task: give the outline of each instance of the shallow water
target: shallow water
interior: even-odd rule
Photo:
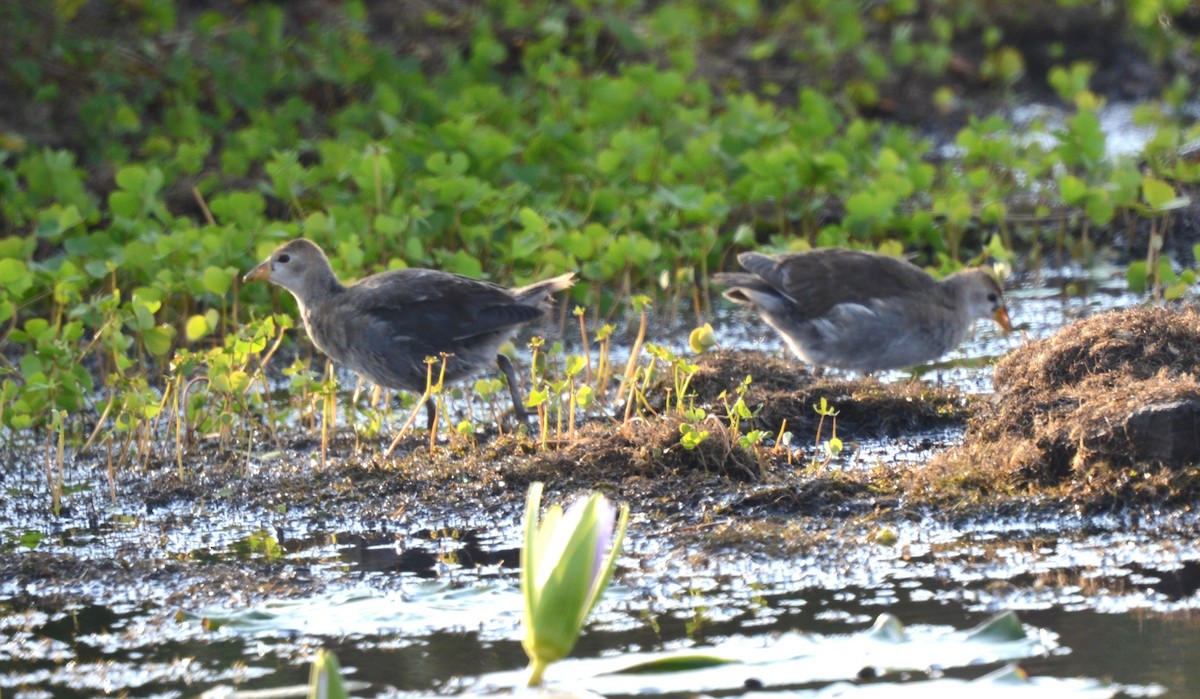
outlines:
[[[652,540],[637,541],[622,559],[620,574],[574,653],[580,659],[659,650],[723,648],[731,644],[778,648],[780,634],[800,633],[828,644],[865,631],[882,612],[897,616],[911,629],[938,636],[965,629],[1001,610],[1015,610],[1036,643],[1012,658],[984,650],[952,653],[915,649],[915,658],[881,667],[878,683],[906,683],[947,677],[975,679],[1014,659],[1033,677],[1091,679],[1110,696],[1191,696],[1200,689],[1198,605],[1200,542],[1195,541],[1196,516],[1172,515],[1145,528],[1123,520],[994,521],[950,528],[929,517],[897,531],[894,546],[874,545],[853,531],[829,548],[786,559],[692,559],[686,550],[657,548]],[[513,568],[499,563],[468,566],[438,562],[419,572],[391,572],[350,536],[352,543],[307,549],[313,575],[340,581],[315,596],[245,604],[234,598],[227,604],[191,609],[96,584],[97,604],[51,613],[14,604],[4,623],[5,642],[0,651],[0,687],[42,689],[22,696],[87,696],[124,689],[132,696],[186,696],[214,686],[277,687],[305,681],[307,656],[319,646],[335,650],[351,678],[367,683],[360,696],[386,696],[401,692],[476,690],[511,684],[514,675],[479,678],[490,673],[518,673],[525,663],[519,642],[520,597]],[[836,667],[823,663],[773,690],[812,690],[852,681],[879,661],[873,650],[852,645]],[[51,598],[64,590],[51,581],[25,582],[18,591],[10,584],[0,589],[6,599]],[[520,533],[511,525],[471,545],[486,551],[512,553]],[[550,677],[566,686],[592,670],[567,662]],[[731,670],[770,677],[769,666]],[[620,694],[640,693],[609,678]],[[730,677],[696,679],[696,683],[730,682]]]
[[[964,523],[950,513],[915,511],[887,524],[895,543],[876,544],[871,521],[831,520],[820,545],[801,555],[699,553],[686,535],[652,536],[657,526],[634,515],[630,541],[614,584],[570,660],[555,668],[549,677],[561,687],[590,688],[615,696],[646,693],[832,696],[975,693],[1062,696],[1195,696],[1200,693],[1200,521],[1186,510],[1103,517],[1000,517]],[[20,572],[0,582],[0,597],[9,611],[0,622],[0,688],[9,696],[35,698],[103,695],[172,697],[303,684],[315,649],[334,649],[361,696],[508,691],[526,663],[519,639],[521,605],[515,566],[520,536],[517,510],[449,514],[436,507],[377,522],[287,508],[246,510],[215,495],[150,507],[133,501],[110,506],[102,474],[72,474],[91,485],[60,518],[45,513],[44,475],[36,463],[3,475],[6,505],[0,526],[9,549],[20,552],[23,535],[40,535]],[[1017,334],[1005,336],[980,323],[971,342],[917,377],[983,392],[990,390],[990,362],[1028,339],[1044,337],[1078,317],[1143,301],[1126,293],[1120,272],[1068,270],[1021,281],[1009,295]],[[280,545],[280,573],[293,584],[279,597],[246,594],[233,579],[219,604],[188,589],[213,580],[193,581],[170,565],[183,560],[199,568],[258,556],[266,539]],[[749,647],[764,662],[673,678],[597,678],[595,662],[631,662],[637,653],[688,650],[739,654]],[[834,466],[923,461],[956,437],[937,433],[861,445]],[[1017,612],[1031,641],[1005,650],[940,643],[1006,609]],[[783,352],[769,328],[728,310],[714,322],[721,344]],[[87,563],[162,560],[163,575],[132,580],[87,572]],[[914,643],[878,649],[867,638],[869,627],[884,612],[906,624]],[[69,555],[85,564],[72,576],[61,576],[38,556]],[[1025,685],[987,676],[1014,661],[1035,679]],[[835,657],[821,655],[824,647],[845,648]]]

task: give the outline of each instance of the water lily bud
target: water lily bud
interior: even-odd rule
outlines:
[[[308,695],[309,699],[345,699],[349,695],[342,677],[340,666],[335,656],[332,652],[322,649],[317,654],[312,663],[310,674],[309,691]]]
[[[547,665],[570,654],[588,617],[610,580],[623,540],[628,521],[628,507],[622,504],[619,513],[603,494],[598,493],[576,500],[565,513],[560,506],[549,507],[540,523],[537,518],[543,484],[533,483],[527,499],[525,544],[522,554],[521,586],[525,602],[523,645],[530,658],[529,686],[539,685]]]

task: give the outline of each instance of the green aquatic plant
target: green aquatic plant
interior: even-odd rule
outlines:
[[[677,354],[665,346],[647,342],[646,349],[652,360],[646,370],[646,383],[651,378],[656,367],[661,363],[669,369],[671,381],[667,393],[667,408],[676,412],[682,412],[687,409],[690,383],[700,368],[698,364],[689,361],[687,357]]]
[[[755,417],[758,411],[751,409],[745,400],[745,396],[753,380],[752,376],[747,375],[740,383],[733,393],[735,397],[733,403],[729,403],[727,392],[722,392],[719,397],[724,403],[730,432],[735,435],[741,435],[741,422]]]
[[[525,511],[525,538],[521,558],[521,589],[524,600],[523,645],[530,660],[527,683],[530,687],[540,685],[547,667],[570,654],[588,618],[610,581],[623,543],[629,516],[628,506],[613,507],[604,495],[597,493],[576,500],[566,512],[558,505],[549,507],[542,518],[538,516],[544,484],[537,482],[530,485]]]
[[[278,540],[267,529],[260,529],[249,533],[245,536],[233,542],[230,546],[236,554],[247,557],[260,557],[266,560],[277,560],[283,557],[284,551]]]
[[[1166,216],[1172,211],[1188,206],[1191,202],[1190,197],[1178,194],[1174,186],[1150,174],[1145,174],[1141,181],[1141,199],[1136,208],[1151,221],[1145,260],[1131,263],[1127,269],[1127,280],[1131,289],[1142,291],[1149,289],[1156,300],[1161,296],[1170,299],[1180,298],[1195,280],[1195,272],[1189,269],[1183,271],[1182,275],[1177,275],[1169,259],[1162,254],[1167,224]]]
[[[544,365],[543,348],[545,344],[544,338],[537,336],[530,339],[529,346],[531,350],[530,368],[531,374],[531,385],[524,407],[536,409],[540,442],[542,446],[546,446],[549,424],[546,404],[549,400],[550,393],[543,369]]]
[[[690,333],[688,339],[689,348],[696,354],[700,354],[713,348],[718,346],[714,331],[711,323],[706,323],[693,329]]]
[[[821,472],[840,454],[844,446],[842,440],[837,437],[837,417],[840,411],[836,410],[823,395],[818,403],[812,407],[819,417],[815,440],[817,454],[811,462],[810,467]],[[831,435],[824,443],[821,439],[826,418],[831,420]],[[820,458],[822,453],[825,458]]]
[[[349,693],[342,676],[340,665],[335,654],[330,651],[322,649],[316,653],[311,666],[308,690],[308,699],[348,699]]]
[[[636,295],[631,299],[634,310],[639,313],[639,321],[638,332],[630,352],[622,377],[622,381],[616,397],[616,403],[619,405],[628,390],[628,396],[623,422],[628,423],[632,412],[638,387],[638,366],[639,356],[645,341],[648,320],[647,310],[651,303],[650,297],[643,295]]]
[[[692,407],[682,411],[683,421],[679,427],[681,435],[680,444],[687,450],[693,450],[700,446],[710,435],[710,431],[701,426],[708,417],[707,413],[702,408]]]
[[[439,418],[445,411],[444,394],[445,384],[444,380],[446,363],[452,357],[448,354],[443,353],[438,357],[427,356],[424,361],[427,367],[427,377],[425,390],[415,403],[409,416],[393,440],[382,454],[382,458],[387,459],[406,435],[429,401],[434,400],[436,409],[433,415],[433,419],[428,428],[429,450],[435,449]]]

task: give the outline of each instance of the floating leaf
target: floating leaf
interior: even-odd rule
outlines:
[[[1027,635],[1018,617],[1013,611],[1009,610],[995,615],[967,632],[967,638],[973,640],[979,640],[998,643],[1026,640]]]
[[[617,674],[638,674],[679,672],[695,670],[736,663],[740,661],[713,655],[697,654],[686,654],[659,658],[639,663],[613,671]]]

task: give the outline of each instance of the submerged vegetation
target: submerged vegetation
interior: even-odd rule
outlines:
[[[353,278],[397,266],[428,266],[514,285],[571,270],[582,278],[546,336],[532,345],[529,405],[539,417],[527,432],[541,449],[573,444],[592,421],[607,425],[664,465],[684,454],[692,465],[739,479],[760,479],[771,461],[792,463],[791,445],[814,443],[816,465],[836,457],[846,428],[872,419],[867,387],[828,389],[828,395],[771,393],[771,362],[751,361],[736,383],[712,391],[696,357],[662,345],[647,331],[651,306],[685,312],[701,326],[711,309],[707,278],[743,249],[842,245],[911,253],[942,274],[981,254],[1002,261],[1054,249],[1088,257],[1099,240],[1121,240],[1130,254],[1129,283],[1173,298],[1195,279],[1166,256],[1200,167],[1182,149],[1196,134],[1185,126],[1196,79],[1196,10],[1184,1],[992,3],[888,0],[863,11],[854,3],[576,1],[572,2],[218,4],[204,11],[174,0],[135,3],[19,0],[0,5],[8,37],[0,53],[0,419],[5,440],[42,447],[52,508],[60,508],[67,455],[83,450],[103,454],[111,478],[134,463],[169,465],[181,483],[191,477],[191,452],[200,442],[246,460],[257,442],[282,447],[288,429],[319,430],[322,457],[340,425],[372,453],[395,425],[388,397],[339,394],[336,377],[295,329],[293,301],[262,286],[242,288],[240,276],[281,241],[305,235],[326,247],[340,277]],[[431,380],[430,401],[461,391],[469,408],[442,432],[449,451],[474,450],[503,403],[500,380],[483,376],[465,391]],[[1107,100],[1138,99],[1132,120],[1149,138],[1134,156],[1110,157],[1099,116]],[[1063,113],[1019,124],[1004,112],[1020,95],[1057,103]],[[924,414],[900,420],[927,420],[964,410],[962,397],[931,396]],[[1113,43],[1158,77],[1132,88]],[[696,350],[720,343],[701,331]],[[1034,41],[1016,29],[1037,26]]]

